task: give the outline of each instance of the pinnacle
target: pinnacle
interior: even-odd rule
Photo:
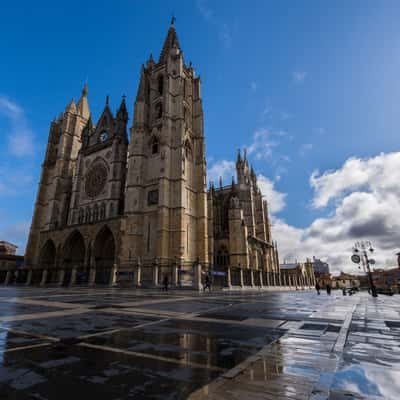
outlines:
[[[83,97],[87,97],[88,93],[88,85],[89,84],[85,83],[82,90],[82,95]]]
[[[180,47],[177,35],[175,28],[173,24],[171,24],[168,31],[167,36],[164,43],[159,59],[159,63],[167,61],[166,60],[169,52],[172,48],[177,47],[175,48],[180,48]]]
[[[72,98],[66,108],[66,112],[75,113],[76,111],[76,105],[74,99]]]

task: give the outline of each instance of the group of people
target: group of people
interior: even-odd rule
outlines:
[[[315,286],[316,292],[317,290],[318,295],[320,295],[321,287],[318,281],[317,281]],[[326,284],[326,289],[327,295],[331,295],[331,291],[332,289],[330,285],[328,284]]]

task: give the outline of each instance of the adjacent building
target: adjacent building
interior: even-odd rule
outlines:
[[[310,287],[315,286],[316,282],[312,263],[308,260],[303,263],[299,262],[287,263],[280,264],[281,276],[282,281],[284,286],[299,288],[304,287]]]
[[[24,277],[24,272],[20,273],[20,270],[23,270],[24,257],[15,254],[18,246],[6,241],[0,241],[0,282],[3,282],[7,284],[17,282],[25,282],[26,278],[26,274]]]

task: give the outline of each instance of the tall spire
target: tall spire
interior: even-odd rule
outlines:
[[[159,63],[164,63],[167,59],[170,50],[175,47],[180,49],[180,47],[176,31],[173,23],[174,21],[174,17],[171,21],[171,24],[168,31],[159,59]]]
[[[82,94],[77,104],[77,113],[83,117],[83,118],[88,119],[90,115],[90,111],[87,97],[88,93],[88,87],[87,83],[85,83],[82,90]]]

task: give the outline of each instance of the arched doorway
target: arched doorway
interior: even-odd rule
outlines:
[[[228,270],[230,263],[229,251],[225,245],[221,245],[216,254],[214,258],[214,271],[212,279],[214,287],[223,287],[228,284],[227,279]]]
[[[115,261],[115,242],[114,237],[111,231],[108,227],[104,227],[98,234],[95,240],[94,247],[94,252],[96,272],[95,284],[108,284],[110,281],[111,272],[113,265]]]
[[[72,269],[76,267],[76,276],[81,282],[84,275],[88,276],[88,272],[89,272],[84,264],[85,254],[85,243],[83,237],[79,231],[74,231],[71,235],[67,240],[64,246],[64,276],[63,285],[66,286],[70,285],[72,274]]]
[[[56,248],[53,241],[50,239],[46,241],[46,242],[42,248],[40,254],[39,268],[32,270],[32,276],[31,280],[32,284],[40,284],[42,279],[43,270],[48,270],[48,276],[53,273],[55,276],[55,266],[56,252]]]

